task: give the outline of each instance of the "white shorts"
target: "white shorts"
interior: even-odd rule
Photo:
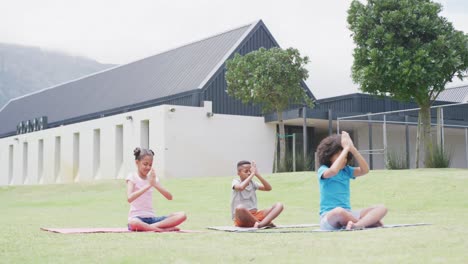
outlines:
[[[334,230],[338,230],[346,227],[335,227],[328,222],[327,215],[330,211],[327,212],[323,213],[320,217],[320,229],[325,230],[330,230],[330,231]],[[360,219],[360,214],[361,210],[346,210],[349,212],[353,215],[354,218],[359,219]]]

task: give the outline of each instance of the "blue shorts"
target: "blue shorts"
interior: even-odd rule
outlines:
[[[345,227],[335,227],[328,222],[327,215],[330,211],[326,212],[321,215],[320,216],[320,229],[325,230],[329,230],[329,231],[342,229]],[[354,218],[359,219],[360,219],[360,210],[346,210],[349,212],[353,215]]]
[[[166,216],[147,217],[142,217],[136,216],[135,218],[139,219],[140,220],[145,223],[150,225],[155,223],[160,222],[166,219],[168,217]],[[130,225],[128,225],[128,229],[131,230]]]

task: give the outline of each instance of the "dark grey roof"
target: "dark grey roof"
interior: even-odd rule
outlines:
[[[49,124],[88,115],[139,104],[161,98],[203,88],[206,83],[254,27],[262,21],[257,22],[247,25],[156,55],[63,84],[10,100],[0,111],[0,137],[10,135],[16,131],[16,126],[19,122],[41,116],[47,116]]]
[[[441,101],[454,102],[468,102],[468,84],[464,86],[455,87],[451,88],[447,88],[443,91],[441,92],[437,98],[437,100]]]

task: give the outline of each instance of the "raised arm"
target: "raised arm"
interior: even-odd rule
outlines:
[[[233,188],[235,190],[239,191],[243,191],[249,184],[251,180],[255,175],[254,173],[251,173],[246,179],[239,183],[234,185]]]
[[[344,166],[343,164],[346,164],[347,160],[347,156],[350,149],[349,147],[344,147],[342,151],[336,160],[332,163],[331,167],[324,171],[324,172],[321,177],[324,178],[330,178],[338,174],[339,172]]]
[[[152,186],[160,192],[166,199],[171,200],[173,199],[173,197],[171,193],[160,184],[159,180],[158,180],[155,172],[154,169],[152,169],[149,175],[149,181],[151,185]]]
[[[272,189],[272,187],[267,180],[262,177],[258,171],[257,167],[255,162],[252,162],[251,169],[252,173],[259,179],[262,185],[259,188],[259,190],[266,191],[271,191]]]
[[[350,151],[356,160],[359,165],[359,167],[355,167],[354,170],[354,174],[352,174],[356,177],[362,176],[368,173],[369,171],[369,167],[367,162],[366,161],[357,149],[353,146],[354,147],[350,148]]]
[[[336,159],[332,164],[330,168],[323,172],[322,178],[329,178],[334,176],[338,174],[340,170],[344,168],[346,166],[347,162],[347,156],[350,151],[354,156],[353,152],[357,153],[364,162],[366,162],[355,148],[353,143],[349,135],[346,131],[342,131],[341,138],[341,145],[343,149],[339,156]],[[357,158],[360,165],[363,162],[358,158]],[[360,168],[357,172],[361,174],[361,170]],[[356,175],[356,171],[355,170],[354,175],[355,177]]]
[[[158,182],[154,187],[167,199],[170,200],[174,199],[173,198],[172,194],[166,189]]]
[[[355,167],[354,170],[353,176],[357,177],[362,176],[368,173],[369,171],[369,167],[366,161],[363,157],[355,147],[353,142],[348,133],[344,131],[342,133],[342,140],[343,144],[349,147],[349,151],[354,157],[358,163],[360,167]]]
[[[127,200],[130,204],[131,203],[145,192],[151,188],[152,186],[149,184],[143,188],[137,191],[133,191],[134,189],[135,184],[129,180],[127,180]]]

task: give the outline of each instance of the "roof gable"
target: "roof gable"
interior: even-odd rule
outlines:
[[[245,54],[256,49],[267,39],[271,46],[280,47],[263,22],[259,21],[240,27],[149,57],[127,64],[113,68],[75,80],[10,100],[0,111],[0,137],[16,134],[16,127],[19,122],[42,116],[47,116],[50,127],[88,120],[95,118],[139,109],[165,103],[170,104],[198,105],[200,100],[206,98],[198,96],[205,93],[213,81],[223,73],[225,61],[236,53]],[[303,86],[310,98],[315,99],[305,83],[303,81]],[[222,78],[220,87],[224,87],[224,78]],[[237,108],[253,107],[241,105]],[[217,97],[213,101],[222,100]]]
[[[441,101],[454,102],[468,102],[468,85],[464,85],[466,86],[463,86],[448,88],[441,92],[437,98],[437,100]]]
[[[226,56],[231,51],[239,44],[246,33],[255,24],[249,24],[244,26],[143,59],[63,84],[10,100],[0,111],[0,118],[2,125],[0,129],[0,136],[11,134],[16,130],[16,126],[20,121],[27,120],[40,116],[47,116],[50,124],[96,113],[102,113],[114,109],[131,108],[135,105],[161,98],[202,88],[200,86],[217,68]]]

